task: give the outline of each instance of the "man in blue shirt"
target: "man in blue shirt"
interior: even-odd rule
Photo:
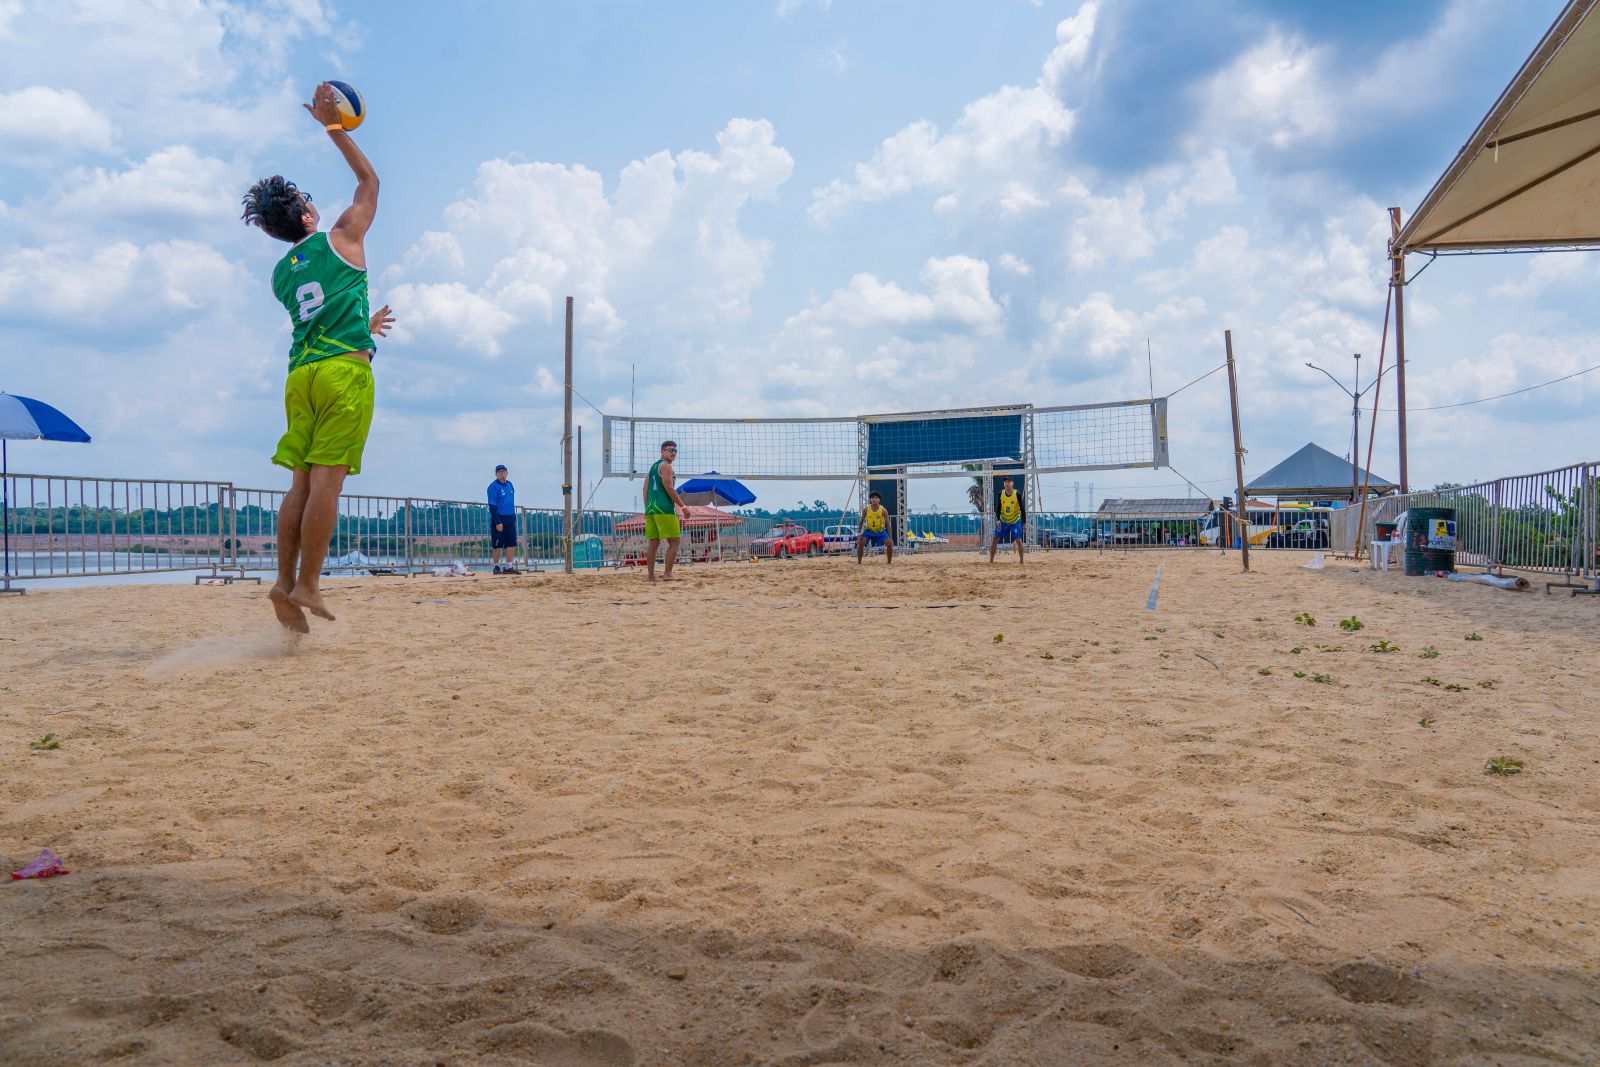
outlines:
[[[491,554],[495,574],[517,574],[513,559],[517,542],[514,486],[509,480],[507,467],[503,463],[495,468],[495,480],[490,483],[487,490],[487,500],[490,512]],[[501,560],[502,553],[504,558],[503,566]]]

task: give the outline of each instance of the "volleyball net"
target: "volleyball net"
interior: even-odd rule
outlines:
[[[660,444],[670,439],[679,447],[674,468],[679,478],[711,474],[740,479],[839,480],[875,477],[914,478],[970,476],[979,469],[1007,470],[1021,475],[1170,466],[1165,398],[1051,407],[1021,405],[824,418],[723,419],[603,416],[603,472],[606,477],[636,478],[644,476],[659,457]]]

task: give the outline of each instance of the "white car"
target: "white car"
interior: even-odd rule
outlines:
[[[823,549],[825,553],[846,553],[855,551],[858,535],[855,525],[836,525],[825,528],[824,533]]]

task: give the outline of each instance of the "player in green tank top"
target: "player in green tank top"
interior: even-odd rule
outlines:
[[[346,475],[358,473],[372,415],[374,392],[371,364],[375,335],[384,335],[394,320],[387,305],[369,317],[364,238],[375,216],[379,183],[374,169],[340,123],[332,87],[323,82],[305,108],[324,128],[358,179],[352,202],[326,234],[319,231],[320,216],[310,196],[280,175],[258,181],[244,197],[244,221],[293,246],[273,270],[272,289],[289,314],[293,331],[285,393],[287,428],[272,459],[294,473],[278,513],[278,579],[269,596],[279,622],[293,632],[308,633],[307,612],[332,621],[319,589],[320,572],[337,518],[339,498]]]
[[[655,582],[655,564],[658,547],[663,540],[667,543],[663,580],[670,580],[677,557],[681,534],[681,528],[677,509],[681,509],[684,520],[690,516],[689,508],[679,496],[675,488],[673,465],[678,447],[670,439],[661,445],[661,458],[651,467],[646,479],[644,489],[645,530],[648,544],[646,564],[648,581]]]

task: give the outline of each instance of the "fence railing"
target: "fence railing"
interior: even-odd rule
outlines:
[[[222,565],[230,485],[224,482],[9,474],[4,479],[5,516],[4,539],[8,543],[2,571],[7,587],[12,579],[103,576],[200,569]]]
[[[1600,477],[1600,464],[1584,463],[1533,474],[1513,476],[1464,486],[1418,492],[1368,501],[1364,523],[1358,532],[1359,508],[1335,514],[1332,549],[1350,556],[1359,547],[1364,552],[1376,537],[1378,523],[1393,523],[1414,506],[1454,508],[1457,527],[1457,562],[1462,565],[1545,573],[1589,580],[1600,578],[1600,531],[1597,527],[1597,481]]]
[[[237,487],[225,482],[13,474],[4,479],[10,547],[2,567],[7,586],[14,579],[124,575],[206,570],[216,574],[266,574],[276,568],[278,518],[285,491]],[[1370,500],[1361,531],[1358,508],[1329,514],[1328,548],[1347,554],[1375,539],[1377,523],[1393,521],[1412,505],[1455,508],[1461,564],[1600,579],[1600,531],[1596,486],[1600,465],[1589,463],[1459,487]],[[343,495],[325,566],[331,573],[419,573],[458,562],[480,567],[490,560],[490,515],[486,503],[420,497]],[[1117,549],[1198,547],[1205,517],[1106,514],[1098,512],[1036,512],[1027,519],[1027,542],[1034,549]],[[692,563],[774,554],[767,535],[785,523],[815,535],[854,527],[858,514],[791,520],[724,513],[685,524],[679,559]],[[575,516],[575,557],[580,567],[642,564],[646,546],[642,517],[625,512],[585,509]],[[898,551],[976,551],[987,546],[989,531],[976,513],[932,512],[890,517]],[[560,567],[565,550],[563,513],[558,509],[520,508],[514,561],[524,570]],[[854,552],[854,541],[825,538],[826,552]],[[1323,547],[1285,539],[1287,547]]]

